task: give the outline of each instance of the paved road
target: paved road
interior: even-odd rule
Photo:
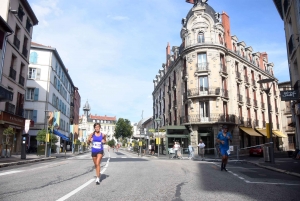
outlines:
[[[300,180],[296,177],[267,170],[245,163],[232,163],[228,165],[229,172],[221,172],[218,162],[208,162],[185,160],[163,160],[150,157],[144,157],[140,158],[130,153],[121,151],[117,153],[106,153],[101,165],[102,176],[100,185],[95,185],[95,173],[90,155],[86,154],[66,159],[58,159],[45,162],[1,168],[0,173],[0,200],[79,200],[165,200],[229,200],[299,200],[300,194]]]

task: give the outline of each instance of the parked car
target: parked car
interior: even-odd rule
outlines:
[[[254,147],[249,150],[249,155],[252,156],[263,156],[263,148],[260,146],[256,146],[258,147]]]

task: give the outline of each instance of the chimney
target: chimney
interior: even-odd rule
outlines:
[[[194,0],[186,0],[187,4],[188,3],[194,4]]]
[[[222,17],[222,22],[224,29],[224,35],[225,47],[227,47],[227,49],[232,50],[231,38],[230,27],[230,22],[229,17],[223,10]]]
[[[166,66],[169,67],[169,62],[170,64],[168,56],[169,55],[171,54],[170,47],[169,41],[166,48]]]

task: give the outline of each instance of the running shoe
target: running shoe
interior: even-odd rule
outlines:
[[[99,185],[100,183],[100,181],[98,177],[96,180],[96,185]]]

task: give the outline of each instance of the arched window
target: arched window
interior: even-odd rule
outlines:
[[[219,35],[219,40],[220,44],[224,45],[223,44],[223,39],[220,33]]]
[[[204,41],[204,33],[203,32],[199,32],[198,35],[198,43],[204,43],[205,39]]]
[[[37,53],[35,52],[31,52],[30,55],[30,63],[35,64],[37,63]]]

